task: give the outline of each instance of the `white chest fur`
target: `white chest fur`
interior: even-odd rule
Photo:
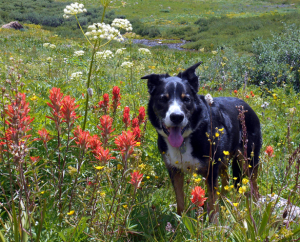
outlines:
[[[190,139],[188,138],[185,139],[185,146],[183,149],[177,148],[172,147],[169,143],[167,139],[165,138],[168,148],[168,150],[165,155],[165,161],[167,164],[182,170],[182,171],[187,172],[196,171],[196,170],[201,168],[202,166],[201,161],[198,159],[192,156],[192,147],[190,143]],[[185,150],[185,152],[181,152],[181,150]]]

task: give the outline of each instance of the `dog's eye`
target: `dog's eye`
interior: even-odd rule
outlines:
[[[186,95],[186,96],[183,97],[183,102],[187,102],[187,103],[191,101],[191,98],[190,97]]]
[[[168,95],[161,95],[159,99],[159,101],[163,102],[167,102],[169,99]]]

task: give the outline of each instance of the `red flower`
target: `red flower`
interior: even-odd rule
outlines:
[[[133,135],[135,136],[135,140],[138,141],[140,139],[141,135],[141,131],[139,127],[138,126],[134,128],[133,131]]]
[[[254,97],[255,96],[253,92],[254,91],[250,91],[251,96]]]
[[[111,136],[109,135],[116,129],[112,129],[113,118],[107,115],[105,115],[100,118],[101,127],[99,126],[97,126],[97,127],[104,132],[101,133],[102,139],[103,137],[103,143],[105,147],[107,143]]]
[[[249,95],[246,95],[246,98],[249,98]]]
[[[145,115],[146,117],[145,108],[144,107],[140,107],[138,116],[139,124],[139,125],[145,121]]]
[[[139,127],[139,122],[138,118],[134,118],[132,121],[132,128]]]
[[[128,159],[130,154],[132,154],[134,146],[136,146],[136,142],[134,134],[130,131],[123,131],[121,135],[120,135],[115,139],[115,143],[120,151],[123,157],[123,159]]]
[[[113,95],[112,100],[112,104],[111,106],[113,110],[114,115],[117,109],[120,104],[121,95],[120,94],[120,88],[118,86],[114,86],[112,92]]]
[[[89,148],[90,144],[89,146],[90,136],[89,131],[84,131],[79,127],[81,126],[77,126],[74,131],[74,136],[75,142],[78,146],[81,149],[85,151]]]
[[[58,125],[59,124],[61,119],[60,115],[61,105],[62,107],[61,102],[63,97],[63,93],[60,92],[60,88],[57,88],[55,87],[50,90],[50,94],[49,98],[51,102],[46,104],[53,109],[51,111],[52,117],[50,117],[46,116],[46,117],[55,121],[56,125]]]
[[[267,146],[265,152],[269,157],[273,157],[274,150],[273,150],[272,146]]]
[[[222,91],[223,90],[222,87],[219,87],[218,91]]]
[[[130,109],[127,105],[124,109],[123,114],[123,121],[125,125],[125,131],[130,124],[130,115],[129,111],[130,113]]]
[[[234,90],[234,93],[237,94],[239,92],[236,90]]]
[[[108,160],[115,159],[115,157],[113,157],[108,153],[110,152],[109,149],[103,150],[105,149],[101,146],[97,147],[97,150],[95,150],[95,158],[101,162],[104,163],[106,163]]]
[[[51,139],[49,136],[49,132],[44,128],[40,129],[42,130],[38,130],[38,135],[39,133],[40,137],[41,138],[37,139],[43,141],[44,145]]]
[[[143,174],[141,173],[140,175],[139,171],[134,171],[136,172],[130,173],[131,175],[131,179],[129,183],[132,183],[130,184],[134,185],[135,189],[138,189],[140,186],[141,182],[143,178]]]
[[[208,198],[203,196],[205,196],[205,192],[200,186],[196,186],[192,191],[191,193],[192,197],[191,199],[192,203],[193,203],[197,206],[200,207],[204,205],[204,203],[207,199]]]
[[[100,101],[98,104],[101,110],[103,110],[106,115],[109,107],[109,96],[106,92],[103,96],[103,101]]]
[[[76,116],[75,109],[79,107],[79,105],[75,105],[75,98],[71,98],[70,96],[66,96],[62,99],[61,104],[61,109],[60,111],[62,119],[63,117],[63,122],[65,122],[67,123],[69,127],[74,124],[75,120],[76,119],[80,117],[78,116]]]
[[[39,161],[40,157],[38,156],[36,157],[30,157],[30,158],[32,162],[33,163],[37,163],[35,162]]]
[[[95,153],[99,146],[100,147],[102,145],[101,141],[100,141],[98,136],[96,135],[92,135],[94,136],[90,136],[89,145],[92,150],[93,153]]]

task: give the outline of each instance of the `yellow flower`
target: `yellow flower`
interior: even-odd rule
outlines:
[[[229,186],[227,184],[224,188],[225,190],[229,190]]]
[[[239,193],[241,194],[245,193],[247,188],[245,187],[247,186],[243,186],[239,188]]]
[[[68,172],[71,176],[72,175],[76,173],[77,173],[77,169],[71,166],[68,166],[68,170],[69,168]]]
[[[73,210],[71,210],[71,211],[66,214],[70,216],[72,215],[76,212]]]
[[[217,191],[216,193],[218,194],[216,195],[220,195],[220,192]]]
[[[155,176],[155,179],[158,179],[158,176]]]
[[[249,168],[252,168],[251,164],[250,166],[249,164]]]
[[[163,150],[162,154],[164,155],[165,153]]]
[[[126,209],[127,209],[128,206],[127,205],[123,205],[123,208]]]
[[[38,98],[34,93],[32,98],[29,99],[33,101],[34,101],[38,99]]]
[[[146,176],[147,179],[150,179],[150,176]]]
[[[225,155],[229,155],[229,151],[223,151],[224,156]]]
[[[105,192],[100,192],[100,196],[103,198],[105,198],[106,194]]]
[[[234,188],[234,185],[231,185],[230,188]]]
[[[233,206],[236,207],[240,204],[238,203],[233,203]]]
[[[178,164],[180,162],[176,161],[175,164]]]
[[[236,180],[239,178],[235,177],[232,179]]]
[[[105,167],[103,166],[95,166],[97,167],[93,167],[98,170],[101,170]]]
[[[250,181],[248,179],[244,178],[243,177],[242,182],[244,184],[246,184]]]
[[[213,51],[210,53],[214,54],[217,54],[217,51]]]
[[[139,168],[143,170],[144,168],[145,170],[146,165],[145,164],[141,164],[140,163]]]
[[[221,132],[225,129],[223,128],[219,129],[219,131]]]
[[[46,192],[42,191],[39,193],[43,194]]]
[[[219,133],[215,133],[215,137],[219,137]]]
[[[201,180],[201,178],[198,178],[194,180],[196,181],[194,182],[199,183]]]
[[[120,164],[118,164],[117,167],[118,170],[120,170],[124,167]]]
[[[273,93],[275,94],[272,94],[274,99],[276,100],[277,98],[277,94]]]
[[[270,195],[273,197],[274,197],[275,193],[274,192]]]
[[[197,174],[195,173],[194,172],[193,177],[197,177]]]
[[[136,146],[140,146],[142,144],[140,142],[136,142]]]

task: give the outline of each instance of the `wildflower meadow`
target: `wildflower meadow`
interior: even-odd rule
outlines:
[[[151,47],[133,44],[135,38],[140,38],[135,33],[134,24],[122,16],[105,23],[107,10],[119,3],[121,9],[127,2],[101,0],[102,14],[92,25],[83,26],[80,17],[89,12],[87,3],[66,3],[60,14],[66,21],[76,21],[76,37],[67,37],[45,29],[40,25],[24,23],[24,31],[0,28],[0,105],[1,109],[0,144],[0,241],[52,241],[230,241],[234,242],[257,241],[299,241],[300,235],[300,143],[300,78],[300,30],[294,25],[286,25],[280,34],[275,33],[268,40],[258,39],[253,40],[251,53],[237,52],[233,47],[213,46],[192,50],[171,50],[163,46]],[[176,212],[175,193],[156,143],[157,135],[147,118],[148,91],[147,84],[141,77],[153,73],[176,75],[186,68],[200,61],[204,63],[196,70],[200,84],[199,94],[204,95],[212,102],[214,97],[224,96],[235,97],[245,100],[257,114],[260,120],[263,139],[257,180],[260,198],[256,200],[250,197],[251,185],[246,173],[235,189],[234,184],[238,178],[233,176],[229,165],[229,183],[222,188],[220,179],[216,192],[219,197],[217,201],[217,219],[214,223],[210,222],[207,212],[207,193],[206,178],[192,172],[187,173],[184,180],[185,202],[184,213],[180,217]],[[242,139],[247,148],[247,128],[243,122],[244,107],[237,107],[240,114],[237,118],[243,127]],[[208,137],[221,138],[223,130],[215,127],[214,132],[202,138],[214,145]],[[224,159],[229,159],[229,151],[223,150]],[[252,158],[243,156],[245,163]]]

